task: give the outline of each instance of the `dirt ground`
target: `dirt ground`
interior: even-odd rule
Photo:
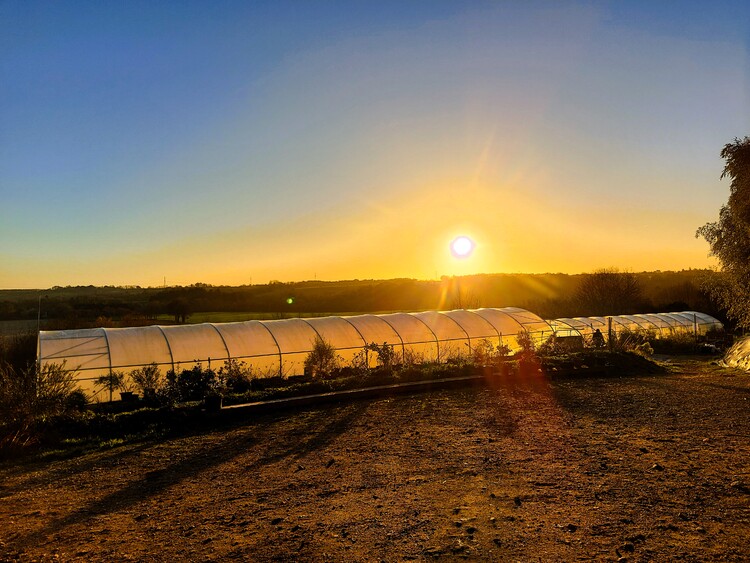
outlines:
[[[673,359],[668,375],[576,379],[498,378],[491,384],[256,416],[223,428],[164,441],[120,447],[67,460],[0,466],[0,560],[135,561],[390,561],[464,558],[491,561],[746,561],[750,559],[750,376],[690,359]]]

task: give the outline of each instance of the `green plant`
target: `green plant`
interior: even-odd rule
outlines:
[[[696,235],[704,238],[710,245],[710,254],[718,258],[721,265],[721,271],[706,277],[703,285],[721,308],[725,310],[729,319],[735,320],[740,327],[746,328],[750,327],[750,136],[724,145],[720,155],[726,161],[721,176],[730,178],[730,194],[726,204],[720,208],[718,221],[707,223],[697,230]]]
[[[411,348],[407,348],[402,354],[403,358],[402,365],[407,368],[409,367],[421,365],[425,363],[425,358],[423,353],[417,352]]]
[[[537,358],[536,347],[529,331],[525,329],[519,331],[516,338],[520,349],[516,354],[519,360],[524,361],[532,361]]]
[[[158,394],[164,384],[164,379],[161,374],[159,367],[155,362],[148,365],[131,371],[129,376],[136,389],[146,401],[152,401],[156,400]]]
[[[633,351],[639,346],[655,340],[656,336],[654,332],[641,329],[634,330],[624,329],[617,332],[612,339],[611,346],[611,351],[617,351],[624,352]]]
[[[329,377],[340,365],[340,359],[334,346],[319,335],[314,338],[312,350],[309,353],[304,362],[305,373],[316,379]]]
[[[442,344],[440,348],[440,361],[452,365],[462,365],[467,364],[467,355],[461,351],[461,348],[454,342],[448,342]]]
[[[369,357],[367,346],[354,355],[350,363],[350,368],[355,375],[363,376],[368,374],[370,372]]]
[[[510,348],[502,342],[496,345],[489,339],[482,339],[473,346],[472,353],[472,361],[474,365],[481,366],[498,366],[505,362],[510,352]]]
[[[473,346],[472,353],[472,360],[475,365],[480,366],[487,366],[492,364],[494,360],[494,349],[495,347],[489,339],[482,339]]]
[[[89,398],[83,389],[75,389],[66,397],[66,410],[77,412],[81,412],[85,411],[89,404]]]
[[[38,367],[32,366],[19,370],[3,362],[0,366],[0,412],[3,416],[0,420],[0,450],[10,450],[32,444],[37,440],[39,427],[55,417],[66,414],[77,409],[81,401],[80,394],[74,394],[75,381],[73,372],[66,369],[64,364],[46,364]]]
[[[124,372],[111,370],[106,374],[99,376],[95,381],[96,386],[103,390],[108,390],[109,394],[109,401],[113,401],[113,392],[119,390],[127,391],[128,387],[125,383],[125,376]]]
[[[197,363],[193,368],[183,370],[178,373],[171,369],[167,374],[165,387],[159,395],[163,402],[169,403],[174,402],[201,401],[210,393],[219,388],[219,384],[215,372],[210,369],[204,370],[201,363]]]
[[[218,371],[217,376],[220,381],[222,381],[229,391],[235,393],[242,393],[250,390],[252,381],[255,377],[251,368],[244,362],[230,357]]]
[[[378,365],[387,370],[392,370],[396,364],[398,359],[398,356],[393,346],[385,342],[381,345],[378,345],[374,342],[367,345],[366,349],[375,353],[376,353]]]

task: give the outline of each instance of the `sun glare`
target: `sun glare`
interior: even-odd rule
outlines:
[[[467,236],[459,236],[452,241],[450,247],[453,255],[458,258],[465,258],[470,256],[475,246],[474,242]]]

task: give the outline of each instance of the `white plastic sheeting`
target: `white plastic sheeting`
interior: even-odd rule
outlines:
[[[612,318],[612,331],[616,334],[626,331],[647,331],[652,333],[657,337],[664,337],[676,334],[688,334],[703,335],[710,330],[719,330],[724,329],[722,323],[713,317],[703,313],[690,311],[675,313],[659,313],[615,316],[607,317],[590,317],[562,318],[548,321],[558,336],[574,336],[579,335],[589,339],[598,328],[606,341],[609,333],[609,323],[608,319]]]
[[[513,351],[518,350],[517,333],[527,330],[538,345],[553,335],[590,337],[598,328],[607,339],[610,317],[613,332],[648,330],[658,337],[681,333],[702,335],[711,329],[724,328],[718,320],[706,314],[691,311],[672,313],[567,318],[545,321],[527,310],[511,307],[499,309],[488,308],[472,310],[437,311],[341,317],[300,318],[233,323],[89,329],[39,332],[38,359],[40,365],[64,362],[67,369],[74,371],[82,389],[95,394],[102,391],[96,379],[113,371],[128,372],[155,362],[162,371],[188,369],[198,364],[217,369],[229,358],[245,362],[259,376],[287,376],[303,374],[305,360],[318,336],[332,344],[346,365],[369,343],[392,345],[398,355],[416,360],[443,362],[452,358],[469,356],[478,343],[486,339],[495,345],[503,343]]]
[[[244,361],[259,376],[286,376],[303,374],[305,361],[318,335],[333,345],[346,364],[369,343],[392,345],[398,354],[426,361],[442,361],[471,354],[478,342],[487,339],[495,345],[503,343],[513,350],[518,350],[517,333],[527,330],[538,344],[553,334],[550,326],[537,315],[519,308],[502,308],[334,317],[304,318],[233,323],[89,329],[39,332],[38,359],[40,365],[64,362],[67,369],[74,370],[80,386],[91,394],[102,390],[95,385],[97,378],[115,371],[127,372],[156,362],[162,372],[192,368],[198,363],[218,370],[228,358]]]
[[[726,353],[723,361],[725,365],[745,370],[750,372],[750,337],[746,337],[737,341]]]

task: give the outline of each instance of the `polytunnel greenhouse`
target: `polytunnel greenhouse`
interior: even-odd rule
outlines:
[[[716,318],[697,312],[692,312],[565,318],[547,321],[527,310],[511,307],[351,316],[337,316],[229,323],[121,328],[102,328],[40,332],[38,343],[38,365],[61,364],[73,371],[80,387],[93,394],[102,391],[96,380],[114,371],[127,372],[155,363],[161,371],[189,369],[197,365],[218,369],[229,359],[241,360],[259,376],[290,376],[303,374],[305,360],[318,336],[332,344],[346,365],[370,343],[392,345],[399,356],[425,362],[444,362],[453,358],[469,356],[480,341],[487,340],[494,345],[505,344],[513,352],[519,349],[516,337],[520,331],[527,331],[535,344],[540,344],[552,336],[590,338],[598,328],[607,340],[611,321],[613,334],[629,331],[648,331],[658,338],[678,333],[700,335],[723,326]]]
[[[120,328],[102,328],[40,332],[38,344],[39,365],[64,363],[66,368],[75,371],[80,387],[91,393],[97,393],[96,379],[113,371],[127,372],[154,363],[163,371],[189,369],[198,364],[218,370],[228,358],[243,361],[259,376],[289,376],[303,374],[305,361],[318,335],[333,345],[346,365],[369,343],[393,345],[397,354],[429,362],[470,355],[474,345],[485,339],[496,345],[502,343],[512,350],[518,349],[516,334],[527,330],[535,342],[541,343],[553,333],[551,327],[537,315],[520,308],[484,309],[473,310],[435,311],[354,316],[306,318],[228,323]]]
[[[650,332],[657,338],[680,334],[704,335],[711,330],[722,330],[723,326],[721,322],[709,315],[693,311],[682,312],[624,315],[604,317],[587,317],[561,318],[548,321],[557,336],[581,336],[588,339],[598,329],[606,341],[609,334],[609,323],[611,318],[613,334],[619,334],[625,331],[634,332]]]

